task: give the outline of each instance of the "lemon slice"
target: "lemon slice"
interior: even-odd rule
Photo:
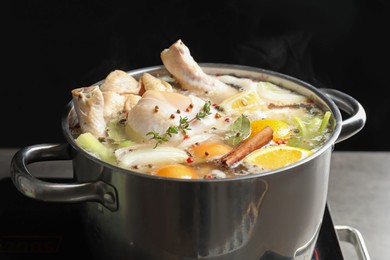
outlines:
[[[246,110],[252,110],[260,106],[264,105],[264,103],[260,98],[256,90],[247,90],[242,92],[241,92],[225,100],[219,105],[224,111],[229,112],[238,112],[240,113]]]
[[[247,156],[244,160],[244,162],[254,165],[259,166],[265,169],[272,170],[284,167],[292,164],[297,162],[303,159],[314,153],[312,151],[300,148],[290,146],[282,145],[275,145],[273,146],[267,146],[253,152]]]
[[[273,131],[273,141],[277,141],[284,140],[288,139],[290,136],[290,126],[285,122],[281,120],[267,119],[259,119],[261,120],[257,120],[251,121],[251,133],[250,137],[251,137],[255,135],[267,126],[271,127]]]

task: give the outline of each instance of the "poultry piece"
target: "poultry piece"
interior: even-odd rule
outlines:
[[[120,70],[115,70],[111,72],[110,72],[103,82],[100,86],[101,92],[110,91],[120,94],[137,94],[139,93],[140,87],[136,79],[129,75],[125,72]]]
[[[127,118],[126,132],[129,138],[137,142],[144,142],[151,138],[147,134],[150,132],[159,133],[160,135],[165,133],[169,127],[180,125],[180,119],[187,117],[188,120],[195,118],[197,114],[203,109],[206,103],[204,100],[192,95],[183,95],[179,93],[153,90],[148,90],[143,95],[136,105],[129,111]],[[214,115],[216,112],[214,108],[210,107],[210,115],[200,120],[194,120],[191,124],[191,134],[202,132],[208,127],[210,127],[217,120]],[[171,136],[171,141],[184,139],[182,133]]]
[[[139,83],[133,77],[129,75],[125,72],[120,70],[115,70],[108,74],[108,75],[100,86],[100,90],[102,91],[104,99],[104,118],[106,122],[107,122],[124,112],[128,112],[131,107],[135,105],[137,100],[141,99],[137,94],[139,93],[140,89]],[[138,96],[138,98],[134,97]]]
[[[114,118],[118,116],[124,111],[125,103],[127,99],[127,95],[124,95],[116,93],[112,91],[104,91],[106,92],[102,92],[104,100],[104,118],[106,122],[107,122]]]
[[[178,40],[167,49],[163,50],[160,55],[163,63],[166,68],[175,78],[180,84],[182,88],[190,91],[202,96],[205,94],[209,96],[217,102],[219,102],[237,93],[238,90],[222,82],[215,77],[206,74],[192,57],[188,48],[181,40]]]
[[[124,104],[123,111],[128,113],[138,102],[141,98],[141,96],[139,95],[132,94],[128,94],[127,96],[126,94],[126,99]]]
[[[88,87],[84,87],[71,90],[75,111],[77,115],[80,127],[83,132],[89,132],[96,137],[100,137],[105,135],[106,122],[104,119],[104,100],[102,92],[100,90],[99,86],[92,86]]]
[[[143,73],[139,81],[139,85],[141,86],[140,95],[149,90],[153,90],[166,91],[172,92],[173,90],[171,85],[167,82],[161,79],[157,78],[152,75],[148,73]]]

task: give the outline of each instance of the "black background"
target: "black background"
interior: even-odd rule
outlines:
[[[390,26],[389,0],[344,0],[290,1],[286,0],[252,1],[158,1],[48,1],[37,0],[33,1],[7,1],[1,6],[2,54],[1,134],[0,147],[20,147],[33,144],[64,142],[61,127],[61,117],[65,107],[71,98],[70,91],[75,88],[88,86],[102,79],[113,69],[129,70],[146,66],[161,65],[160,52],[178,39],[183,39],[197,62],[233,63],[269,69],[291,75],[319,87],[335,88],[349,94],[360,102],[366,110],[367,120],[365,127],[355,136],[336,145],[335,150],[381,151],[390,150],[389,135],[389,102],[388,87],[390,42],[389,38]]]

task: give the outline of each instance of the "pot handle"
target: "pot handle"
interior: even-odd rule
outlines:
[[[11,177],[14,184],[19,191],[26,196],[31,198],[48,202],[83,202],[90,201],[99,202],[109,209],[113,211],[117,209],[117,202],[115,189],[111,186],[102,181],[79,183],[54,183],[45,181],[38,179],[31,175],[27,168],[28,164],[35,162],[57,160],[71,160],[70,152],[70,148],[68,144],[37,144],[39,145],[28,146],[18,151],[11,160]]]
[[[364,127],[366,120],[366,114],[364,109],[360,103],[355,99],[347,94],[334,89],[324,88],[319,89],[324,93],[337,105],[339,109],[345,112],[351,116],[342,122],[342,127],[341,132],[338,138],[335,143],[338,143],[354,135],[360,131]]]

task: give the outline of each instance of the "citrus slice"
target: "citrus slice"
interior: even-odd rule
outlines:
[[[267,126],[271,127],[273,131],[273,141],[277,142],[281,140],[285,140],[289,138],[290,136],[290,126],[285,122],[281,120],[267,119],[259,119],[261,120],[257,120],[251,121],[251,133],[250,137],[251,137],[255,135]]]
[[[284,167],[292,164],[297,162],[302,159],[307,157],[313,153],[312,151],[300,148],[290,146],[282,145],[277,145],[273,146],[267,146],[253,152],[247,156],[243,161],[250,164],[259,166],[265,169],[272,170]]]
[[[198,175],[196,171],[192,168],[184,165],[178,164],[173,164],[169,165],[165,165],[158,168],[152,171],[152,175],[167,177],[173,178],[188,179],[197,179]]]
[[[225,100],[219,105],[224,111],[229,112],[242,112],[246,110],[251,110],[257,107],[264,105],[264,103],[260,98],[258,95],[256,90],[247,90],[242,92],[241,92]]]
[[[224,144],[216,143],[201,143],[196,145],[189,150],[193,155],[196,162],[200,162],[205,161],[212,159],[216,157],[219,157],[224,155],[231,151],[233,149],[229,146]]]

